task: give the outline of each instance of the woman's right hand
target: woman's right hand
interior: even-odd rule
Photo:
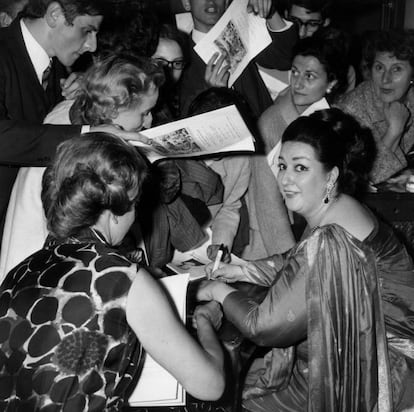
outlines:
[[[226,60],[226,56],[222,53],[219,58],[219,53],[214,53],[208,62],[206,67],[205,76],[205,80],[209,87],[228,87],[228,83],[230,75],[230,66]]]
[[[210,263],[206,265],[205,269],[208,279],[225,281],[227,283],[231,283],[244,280],[244,275],[241,266],[237,265],[220,262],[218,268],[213,272],[214,263]]]

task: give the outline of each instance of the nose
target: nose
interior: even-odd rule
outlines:
[[[304,84],[302,76],[299,74],[296,76],[292,76],[292,85],[294,90],[300,90],[302,87],[303,89],[303,84]]]
[[[299,35],[300,39],[302,39],[306,37],[307,37],[307,29],[306,25],[302,24],[299,24]]]
[[[90,32],[84,44],[84,47],[85,51],[94,52],[96,51],[97,47],[97,33],[95,32]]]
[[[286,169],[284,170],[279,170],[277,178],[279,185],[282,187],[291,183],[292,181],[292,177],[290,172]]]
[[[391,72],[390,70],[385,70],[383,74],[383,78],[382,79],[383,83],[390,83],[392,81]]]

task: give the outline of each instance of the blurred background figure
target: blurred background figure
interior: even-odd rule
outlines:
[[[29,0],[0,0],[0,27],[8,27],[11,23],[25,6]]]

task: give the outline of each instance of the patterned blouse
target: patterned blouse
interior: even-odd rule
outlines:
[[[128,291],[137,272],[137,267],[106,244],[98,232],[88,231],[84,236],[59,242],[49,238],[43,249],[30,256],[9,273],[0,288],[0,410],[49,411],[111,411],[120,410],[139,376],[144,356],[142,346],[126,322],[126,307]]]
[[[406,154],[413,148],[414,142],[414,126],[413,122],[410,123],[402,137],[398,148],[394,151],[383,144],[382,139],[386,132],[388,127],[386,122],[381,104],[375,94],[373,86],[371,81],[365,81],[356,88],[342,97],[335,106],[352,115],[364,126],[369,128],[372,132],[377,145],[377,156],[371,174],[371,179],[374,183],[378,183],[387,179],[396,173],[404,169],[407,165]],[[407,96],[405,104],[411,112],[414,108],[414,91],[410,89]]]

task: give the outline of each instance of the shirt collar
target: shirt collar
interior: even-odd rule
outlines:
[[[20,25],[24,42],[28,53],[40,83],[42,82],[42,77],[43,73],[50,63],[51,59],[43,48],[32,35],[22,19],[20,21]]]
[[[196,44],[203,39],[203,37],[208,33],[204,33],[195,29],[193,29],[192,32],[192,39],[194,42]]]

